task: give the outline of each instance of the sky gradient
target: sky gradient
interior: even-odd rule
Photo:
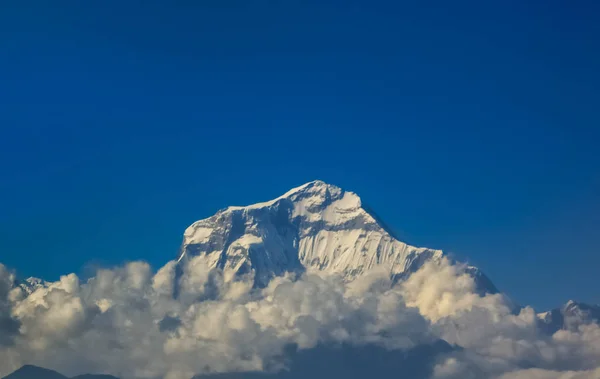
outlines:
[[[511,1],[493,5],[471,2],[400,5],[395,2],[324,1],[190,2],[136,6],[110,2],[61,5],[49,2],[1,4],[0,18],[0,261],[24,275],[54,280],[70,271],[85,275],[91,268],[144,258],[156,268],[176,256],[184,227],[229,205],[245,205],[273,198],[309,180],[320,179],[358,193],[406,243],[445,250],[481,268],[500,289],[519,302],[545,309],[573,299],[600,304],[598,281],[600,229],[600,48],[599,6],[597,2]]]

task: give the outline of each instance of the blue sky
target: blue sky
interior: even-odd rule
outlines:
[[[309,180],[320,179],[356,192],[408,243],[443,249],[482,268],[499,288],[519,302],[547,309],[571,298],[600,303],[597,278],[600,261],[600,154],[597,147],[600,137],[600,31],[598,2],[520,1],[498,2],[433,2],[426,4],[360,1],[147,2],[142,6],[112,1],[67,3],[44,2],[1,4],[0,16],[0,260],[20,273],[52,279],[71,271],[86,275],[94,267],[143,258],[157,267],[175,256],[185,226],[228,205],[243,205],[270,199]]]

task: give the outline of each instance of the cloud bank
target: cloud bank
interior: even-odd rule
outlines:
[[[287,346],[294,345],[301,349],[310,349],[323,344],[375,345],[389,349],[410,349],[443,339],[455,347],[452,352],[437,355],[431,377],[438,379],[494,378],[505,379],[538,378],[591,379],[600,377],[600,327],[596,324],[583,324],[572,330],[561,330],[550,336],[540,331],[534,310],[528,306],[516,312],[508,299],[500,294],[480,296],[476,294],[474,282],[464,266],[451,264],[448,260],[427,263],[405,281],[394,285],[384,271],[374,271],[349,283],[336,276],[308,272],[300,277],[288,276],[274,278],[265,289],[253,289],[251,280],[231,280],[226,273],[209,269],[201,259],[192,259],[180,267],[173,260],[155,272],[144,262],[132,262],[121,267],[98,270],[92,278],[82,283],[75,274],[64,275],[60,280],[35,289],[31,294],[15,283],[15,275],[0,263],[0,377],[25,364],[35,364],[71,375],[90,372],[111,374],[125,378],[190,379],[195,373],[276,370],[286,366],[282,356]]]

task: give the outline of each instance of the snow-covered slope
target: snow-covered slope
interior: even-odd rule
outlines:
[[[375,267],[385,268],[393,278],[400,278],[418,269],[424,262],[442,258],[442,251],[411,246],[395,239],[377,218],[364,207],[360,198],[354,193],[320,181],[313,181],[296,188],[271,201],[243,207],[229,207],[220,211],[212,217],[196,222],[186,229],[179,259],[183,265],[191,260],[200,261],[212,268],[220,268],[230,277],[245,275],[253,277],[257,286],[265,285],[272,277],[288,272],[301,272],[305,270],[316,270],[339,274],[349,280]]]

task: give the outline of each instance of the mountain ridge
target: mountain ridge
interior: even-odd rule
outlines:
[[[32,365],[25,365],[1,379],[120,379],[111,375],[103,374],[86,374],[74,376],[70,378],[56,371]]]

